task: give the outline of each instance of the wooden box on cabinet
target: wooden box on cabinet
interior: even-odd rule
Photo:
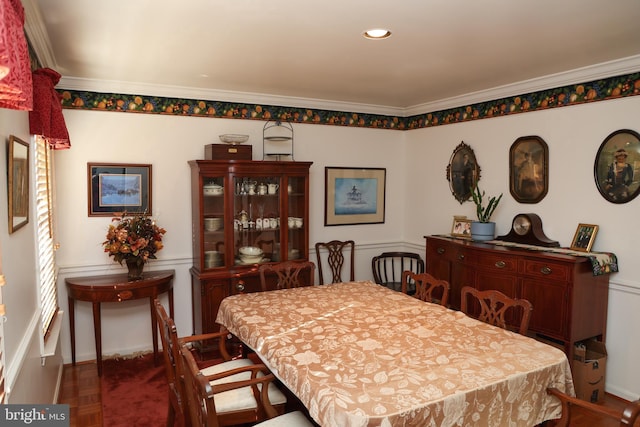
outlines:
[[[571,361],[573,354],[574,343],[591,338],[604,341],[606,329],[608,296],[608,275],[594,276],[589,258],[579,256],[572,256],[550,252],[521,249],[440,236],[426,236],[426,271],[436,277],[449,281],[451,287],[450,304],[452,309],[460,310],[460,291],[463,286],[470,286],[480,289],[496,289],[511,297],[528,299],[534,307],[528,331],[543,340],[560,344]]]
[[[218,144],[209,144],[205,146],[205,160],[252,160],[252,145],[240,145]]]
[[[309,169],[312,162],[285,162],[234,160],[228,161],[206,160],[194,160],[189,162],[191,171],[192,225],[192,241],[193,265],[190,270],[192,283],[193,327],[196,334],[218,331],[215,321],[220,303],[227,296],[242,292],[256,292],[261,290],[258,268],[260,264],[293,259],[303,261],[308,260],[309,237]],[[263,251],[263,258],[256,263],[243,263],[238,249],[244,246],[260,247]],[[270,218],[269,225],[257,227],[258,218]],[[301,220],[290,225],[289,216]]]

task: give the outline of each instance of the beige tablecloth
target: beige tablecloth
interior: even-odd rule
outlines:
[[[532,426],[545,420],[560,417],[560,402],[546,394],[546,387],[555,387],[570,394],[574,393],[569,363],[562,351],[529,338],[488,325],[437,305],[427,303],[369,282],[354,282],[230,296],[223,300],[216,320],[252,348],[286,386],[297,395],[315,420],[324,427],[377,426]]]

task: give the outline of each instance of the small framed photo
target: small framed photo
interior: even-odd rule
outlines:
[[[467,216],[454,216],[451,233],[452,236],[456,237],[471,238],[471,224],[472,220],[465,217]]]
[[[385,200],[386,168],[325,167],[325,226],[385,223]]]
[[[610,134],[601,145],[596,155],[594,166],[594,176],[597,188],[602,196],[609,202],[619,204],[629,202],[640,194],[640,134],[632,130],[626,129],[621,129]]]
[[[152,199],[151,195],[152,165],[148,164],[109,164],[87,163],[88,175],[88,216],[113,216],[124,212],[131,213],[143,213],[152,216]]]
[[[510,148],[509,169],[510,191],[515,200],[520,203],[537,203],[545,197],[548,191],[548,147],[544,140],[537,136],[525,136],[517,139]]]
[[[591,224],[582,224],[581,222],[578,226],[572,241],[571,248],[573,250],[586,252],[590,252],[596,236],[599,226]]]

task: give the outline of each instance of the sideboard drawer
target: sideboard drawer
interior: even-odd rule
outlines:
[[[513,272],[517,272],[518,258],[517,256],[510,255],[499,253],[484,253],[478,257],[477,262],[478,267],[486,270],[497,271],[508,273]]]
[[[525,259],[523,263],[524,267],[523,273],[532,277],[543,278],[547,280],[553,280],[566,281],[570,279],[571,270],[568,265],[549,262],[545,260],[537,260]]]

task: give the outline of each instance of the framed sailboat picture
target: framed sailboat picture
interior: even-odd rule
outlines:
[[[325,226],[368,224],[385,223],[385,202],[386,168],[333,167],[325,167]]]

